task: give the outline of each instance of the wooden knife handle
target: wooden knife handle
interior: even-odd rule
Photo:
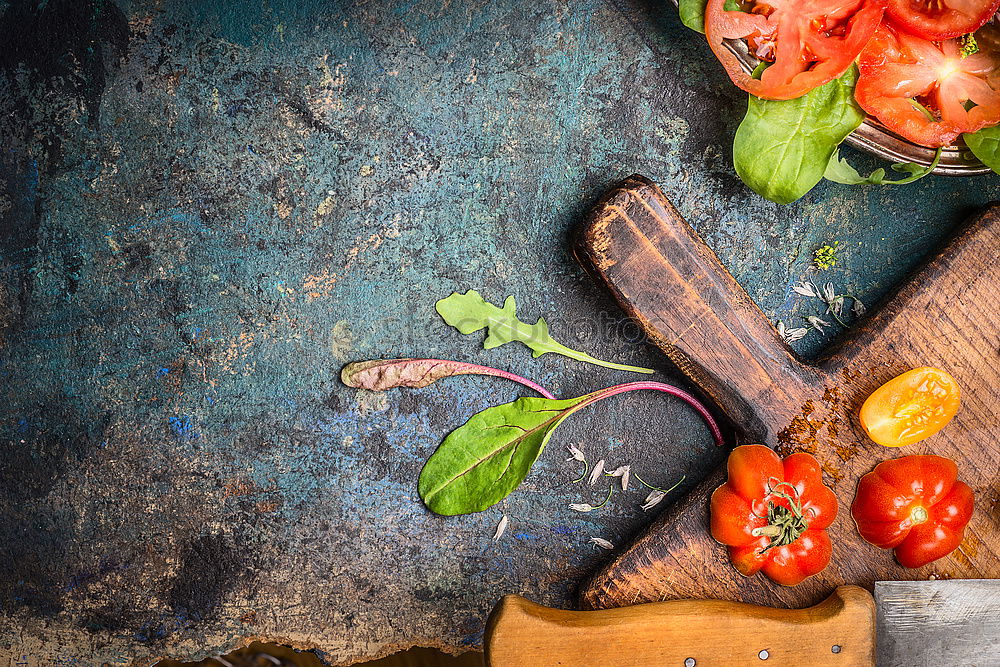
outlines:
[[[842,586],[817,606],[797,610],[777,609],[741,603],[713,600],[678,600],[596,611],[566,611],[541,606],[513,594],[500,600],[488,620],[484,642],[487,667],[599,666],[604,667],[699,667],[760,665],[764,667],[872,666],[875,658],[875,603],[868,591],[857,586]]]

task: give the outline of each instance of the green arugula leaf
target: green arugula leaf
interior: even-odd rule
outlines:
[[[522,398],[510,403],[489,408],[475,415],[465,424],[448,435],[422,469],[418,484],[419,494],[428,508],[437,514],[452,515],[482,511],[497,503],[518,487],[544,449],[556,427],[578,406],[590,396],[564,400],[537,398]]]
[[[734,142],[734,166],[741,179],[758,194],[777,203],[788,204],[802,197],[821,180],[838,145],[861,124],[866,115],[853,98],[858,72],[853,64],[842,76],[796,99],[779,101],[763,100],[750,95],[747,114],[737,130]]]
[[[428,460],[421,472],[418,484],[419,495],[430,510],[441,515],[454,515],[482,511],[502,500],[520,485],[544,449],[556,428],[573,413],[597,401],[625,392],[637,390],[657,390],[679,398],[696,410],[705,421],[717,446],[722,446],[723,438],[720,429],[709,411],[696,399],[682,389],[658,382],[635,382],[614,386],[571,399],[522,398],[510,403],[488,408],[478,413],[462,426],[450,433]]]
[[[963,138],[967,146],[977,158],[996,173],[1000,173],[1000,125],[985,128],[974,133],[963,134]]]
[[[911,174],[904,178],[896,180],[885,180],[886,172],[884,168],[878,168],[867,176],[863,176],[844,159],[839,157],[839,150],[835,151],[828,164],[824,176],[827,180],[848,185],[903,185],[911,183],[933,172],[940,160],[943,149],[939,148],[936,153],[933,161],[927,167],[916,163],[897,163],[890,166],[896,172]]]
[[[476,290],[470,290],[464,294],[455,293],[437,302],[435,306],[437,311],[447,324],[454,327],[464,334],[470,334],[487,328],[488,334],[484,342],[484,349],[492,349],[511,342],[521,342],[532,350],[535,358],[550,352],[608,368],[652,374],[654,370],[603,361],[583,352],[577,351],[559,343],[550,336],[547,322],[541,316],[534,325],[519,321],[516,315],[516,304],[513,296],[508,296],[501,307],[488,303]]]

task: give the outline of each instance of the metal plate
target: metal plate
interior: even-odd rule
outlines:
[[[846,142],[854,147],[879,157],[895,162],[911,162],[925,166],[930,165],[937,151],[914,143],[885,128],[879,121],[869,116],[860,127],[847,137]],[[938,165],[932,173],[947,176],[965,176],[991,173],[990,169],[977,159],[964,144],[945,147]],[[726,40],[726,47],[736,55],[741,65],[748,72],[752,72],[760,61],[748,52],[745,42],[741,40]],[[678,0],[671,0],[676,5]]]
[[[1000,580],[952,580],[943,581],[875,582],[876,609],[877,667],[996,667],[1000,661]]]

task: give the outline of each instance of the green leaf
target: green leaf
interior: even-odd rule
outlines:
[[[707,0],[678,0],[678,10],[681,21],[685,26],[700,33],[704,34],[705,30],[704,25],[704,16],[707,3]]]
[[[455,293],[437,302],[435,306],[438,313],[446,322],[464,334],[470,334],[486,328],[488,333],[484,343],[484,349],[492,349],[511,342],[521,342],[533,351],[533,358],[549,352],[605,367],[643,373],[653,373],[651,369],[630,366],[604,361],[560,344],[551,337],[547,322],[541,316],[534,325],[520,321],[516,315],[516,304],[513,296],[507,296],[501,308],[489,303],[475,290],[470,290],[464,294]]]
[[[978,159],[995,172],[1000,173],[1000,125],[980,130],[974,133],[968,133],[963,135],[966,145]]]
[[[815,89],[798,99],[780,101],[763,100],[750,95],[747,114],[737,130],[734,142],[734,165],[741,179],[758,194],[772,201],[783,204],[794,202],[814,187],[822,178],[838,145],[864,120],[865,115],[854,99],[854,89],[857,77],[857,67],[852,65],[841,77]]]
[[[835,151],[830,160],[825,171],[824,176],[826,179],[834,182],[848,185],[871,184],[880,184],[885,175],[885,169],[879,168],[874,171],[867,177],[863,176],[852,166],[845,159],[839,158],[839,151]]]
[[[911,183],[933,172],[940,160],[943,149],[939,148],[936,153],[933,161],[927,167],[916,163],[896,163],[890,166],[894,171],[909,174],[906,178],[895,180],[887,180],[885,168],[879,168],[875,170],[868,176],[863,176],[844,159],[839,157],[839,150],[835,151],[826,169],[824,176],[827,180],[848,185],[903,185]]]
[[[906,163],[895,163],[890,166],[896,172],[910,174],[905,178],[897,180],[887,180],[882,183],[885,185],[902,185],[911,183],[932,173],[939,163],[943,153],[943,147],[939,147],[936,152],[934,158],[930,164],[926,166],[912,162]]]
[[[522,481],[547,444],[553,431],[571,414],[597,401],[625,392],[637,390],[656,390],[679,398],[696,410],[706,422],[717,446],[723,446],[722,433],[710,412],[695,398],[680,388],[663,383],[644,381],[613,386],[577,398],[561,400],[540,398],[524,398],[479,412],[463,425],[448,435],[424,466],[418,484],[418,491],[427,507],[438,514],[451,515],[481,511],[493,505],[511,493]]]
[[[963,59],[979,53],[980,49],[974,34],[966,34],[959,37],[959,42],[961,46],[961,58]]]
[[[703,34],[705,33],[704,22],[704,17],[708,0],[678,0],[678,10],[681,21],[687,27]],[[724,7],[725,11],[742,11],[739,3],[734,0],[726,0]]]
[[[420,475],[418,489],[420,496],[428,508],[437,514],[452,515],[481,511],[497,503],[518,487],[547,444],[553,431],[578,406],[592,397],[588,395],[579,398],[560,400],[537,398],[522,398],[510,403],[489,408],[476,414],[464,425],[450,433],[426,463]]]

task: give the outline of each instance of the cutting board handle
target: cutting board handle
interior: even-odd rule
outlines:
[[[815,384],[816,369],[801,363],[779,336],[766,316],[725,269],[713,251],[695,233],[652,181],[635,174],[610,191],[589,213],[575,247],[578,258],[616,296],[617,300],[655,345],[721,408],[747,441],[774,442],[767,425],[759,416],[799,404],[799,397],[808,395],[808,386]]]
[[[600,611],[566,611],[541,606],[514,594],[501,599],[489,618],[484,639],[487,667],[545,667],[559,665],[599,665],[603,667],[700,667],[761,665],[766,666],[855,667],[875,665],[875,605],[872,597],[864,588],[842,585],[820,604],[801,610],[776,609],[742,603],[713,600],[675,600]]]

